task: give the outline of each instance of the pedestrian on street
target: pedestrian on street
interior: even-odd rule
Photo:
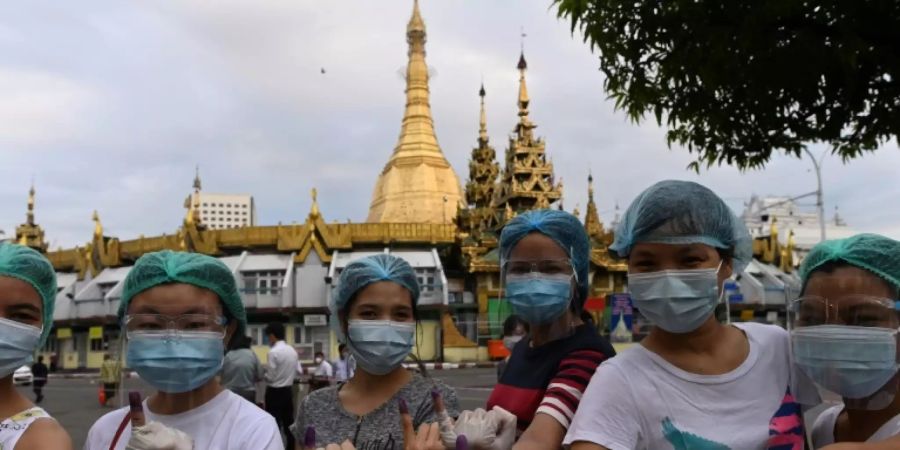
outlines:
[[[274,417],[280,430],[285,434],[285,445],[288,450],[294,447],[294,438],[289,429],[294,417],[293,387],[298,364],[298,354],[296,350],[285,342],[285,329],[283,324],[279,322],[272,322],[267,325],[264,331],[267,337],[270,347],[265,372],[265,380],[267,384],[265,395],[265,410]]]
[[[36,397],[35,403],[40,403],[44,400],[43,389],[48,380],[49,369],[45,363],[44,365],[44,356],[38,356],[38,360],[31,366],[31,370],[33,377],[33,391]]]
[[[234,348],[226,353],[221,374],[221,383],[226,388],[255,404],[257,395],[256,388],[257,384],[262,378],[262,367],[255,353],[250,349],[251,341],[250,337],[242,335],[234,338]]]
[[[109,402],[116,394],[121,377],[121,365],[117,359],[113,359],[110,354],[105,354],[103,363],[101,367],[100,376],[100,380],[103,386],[104,396],[103,406],[109,405]]]
[[[507,357],[500,361],[497,366],[497,377],[498,381],[501,379],[515,346],[527,336],[529,327],[528,323],[518,315],[512,314],[503,322],[503,341],[504,347],[511,353]]]
[[[310,382],[310,392],[327,387],[331,385],[334,377],[334,373],[332,365],[326,360],[323,352],[319,351],[314,356],[314,362],[316,366]]]
[[[42,347],[51,329],[55,298],[57,293],[56,275],[53,266],[44,256],[29,247],[4,242],[0,247],[0,449],[39,449],[72,450],[71,439],[63,428],[44,410],[33,403],[16,389],[12,381],[15,370],[32,362],[35,351]],[[46,370],[42,370],[42,376],[46,379]]]
[[[181,448],[230,450],[284,450],[275,421],[259,407],[223,387],[217,376],[223,364],[225,344],[236,334],[245,334],[246,314],[231,270],[218,259],[198,253],[165,251],[143,254],[135,263],[124,280],[118,314],[127,342],[126,364],[156,391],[142,401],[138,393],[129,394],[129,406],[107,413],[92,425],[83,450]],[[142,420],[132,424],[129,412],[140,411]],[[146,442],[168,442],[168,447],[147,447]],[[176,445],[162,438],[175,436]]]
[[[389,254],[378,254],[353,261],[342,270],[330,307],[334,329],[340,340],[346,342],[358,365],[356,372],[349,381],[312,392],[302,400],[292,430],[301,443],[309,426],[315,427],[315,444],[307,447],[317,448],[350,440],[357,449],[401,450],[405,448],[401,416],[403,411],[408,412],[412,429],[437,422],[438,418],[434,410],[437,397],[443,397],[447,413],[454,418],[459,415],[459,406],[455,391],[441,381],[403,367],[403,361],[411,355],[416,327],[416,308],[420,291],[415,272],[405,260]]]
[[[339,353],[339,357],[333,364],[335,376],[335,382],[340,383],[345,382],[352,378],[355,371],[356,365],[355,360],[350,353],[349,349],[346,344],[343,343],[338,346]]]

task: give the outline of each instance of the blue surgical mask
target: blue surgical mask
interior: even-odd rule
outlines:
[[[628,289],[637,308],[647,318],[662,329],[671,333],[687,333],[698,329],[713,313],[720,298],[718,283],[718,269],[706,269],[661,271],[649,273],[628,274]]]
[[[30,364],[33,360],[33,355],[39,344],[42,332],[39,328],[0,317],[0,378],[5,378],[22,366]]]
[[[791,334],[794,359],[799,368],[821,387],[849,399],[861,399],[869,397],[877,392],[896,375],[898,370],[897,343],[897,330],[886,328],[834,325],[819,325],[794,329]]]
[[[183,331],[177,332],[169,331],[164,333],[152,332],[131,332],[128,337],[127,362],[129,367],[135,370],[142,379],[161,392],[172,393],[179,393],[191,391],[203,385],[215,376],[222,367],[224,351],[223,337],[220,333]]]
[[[359,367],[372,375],[386,375],[400,366],[412,350],[416,324],[408,322],[399,322],[379,320],[350,320],[348,326],[348,347],[354,356]]]
[[[522,275],[507,275],[505,282],[506,299],[510,302],[515,314],[522,316],[527,322],[534,324],[546,324],[552,322],[562,316],[566,311],[570,302],[572,293],[572,275],[551,275],[536,273],[529,273]]]

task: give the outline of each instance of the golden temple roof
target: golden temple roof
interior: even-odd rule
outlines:
[[[42,252],[47,250],[47,245],[44,239],[44,232],[40,226],[35,221],[34,211],[35,203],[35,190],[33,182],[29,190],[27,203],[26,222],[16,227],[15,242],[19,244],[30,247]]]
[[[406,74],[406,105],[399,138],[390,159],[379,176],[374,189],[367,221],[372,222],[447,224],[453,222],[463,195],[458,177],[443,154],[436,137],[429,102],[428,68],[425,61],[426,32],[417,1],[415,1],[412,16],[407,27],[407,39],[409,46],[409,58]]]

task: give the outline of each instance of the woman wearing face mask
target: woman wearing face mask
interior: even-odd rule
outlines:
[[[137,260],[125,279],[119,313],[127,343],[126,365],[137,372],[141,379],[156,390],[143,403],[147,425],[139,429],[126,425],[128,407],[105,414],[90,429],[84,450],[108,450],[115,441],[115,450],[153,450],[160,448],[149,444],[166,436],[179,443],[168,448],[182,448],[228,450],[282,450],[284,446],[274,418],[249,401],[223,387],[216,376],[223,365],[225,343],[236,333],[244,335],[246,316],[231,270],[220,261],[205,255],[181,252],[163,251],[146,254]]]
[[[777,326],[753,323],[726,325],[719,323],[714,314],[726,278],[742,272],[751,258],[751,239],[745,226],[714,192],[694,182],[664,181],[649,187],[630,205],[615,234],[611,250],[628,259],[628,287],[637,309],[655,325],[644,341],[597,368],[565,441],[573,450],[696,449],[728,449],[803,448],[804,436],[799,408],[790,391],[789,341],[787,331]]]
[[[49,261],[39,253],[27,247],[13,244],[0,244],[0,449],[18,450],[71,449],[71,442],[65,430],[42,409],[38,407],[14,388],[12,377],[15,370],[32,362],[34,352],[44,343],[51,327],[56,289],[56,274]]]
[[[900,242],[875,234],[862,234],[847,239],[824,242],[814,247],[804,260],[800,271],[804,290],[789,310],[792,316],[792,340],[795,363],[820,388],[841,396],[845,402],[823,412],[816,420],[811,432],[813,447],[817,449],[835,442],[877,442],[897,436],[893,442],[867,448],[897,448],[900,441],[900,404],[898,366],[897,338],[900,327]]]
[[[458,402],[455,392],[442,382],[405,369],[402,364],[413,349],[416,327],[416,307],[419,296],[419,288],[414,269],[403,259],[387,254],[380,254],[353,261],[341,273],[330,307],[332,320],[341,339],[345,341],[356,363],[356,370],[350,380],[312,393],[303,399],[292,429],[298,443],[306,442],[305,435],[310,426],[315,428],[314,441],[305,446],[314,448],[350,441],[357,449],[404,450],[401,409],[407,409],[415,429],[435,421],[433,393],[441,395],[451,417],[458,416]]]
[[[507,317],[503,324],[503,343],[505,348],[511,353],[515,347],[528,333],[528,323],[518,316],[514,314]],[[498,380],[501,379],[504,372],[510,356],[508,356],[497,364]]]
[[[505,297],[510,303],[514,312],[528,322],[531,334],[514,347],[505,371],[488,400],[488,410],[498,406],[517,416],[517,426],[522,433],[515,449],[540,449],[559,448],[586,385],[595,368],[605,359],[616,353],[591,324],[581,320],[582,308],[588,294],[588,277],[590,246],[584,227],[576,217],[563,211],[545,209],[530,211],[516,217],[504,226],[500,240],[501,266]]]

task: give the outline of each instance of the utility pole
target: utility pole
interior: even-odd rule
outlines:
[[[804,147],[804,151],[810,158],[814,167],[817,179],[817,183],[816,200],[819,218],[820,232],[820,240],[825,242],[826,238],[824,203],[821,171],[821,167],[824,157],[828,153],[823,153],[822,157],[818,160],[808,148]]]

